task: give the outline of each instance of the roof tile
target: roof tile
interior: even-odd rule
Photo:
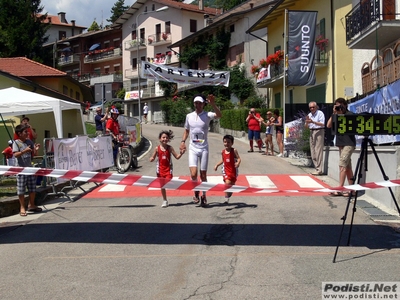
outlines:
[[[54,77],[66,76],[66,73],[48,66],[39,63],[24,57],[15,57],[11,58],[0,58],[0,70],[11,74],[15,76],[24,77],[43,77],[50,76]]]

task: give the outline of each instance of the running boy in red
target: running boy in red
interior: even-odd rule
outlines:
[[[238,170],[241,160],[238,151],[232,147],[235,138],[231,135],[225,135],[223,138],[223,142],[225,149],[223,149],[221,153],[223,158],[215,165],[214,170],[216,171],[221,164],[222,166],[222,171],[224,183],[227,185],[234,185],[236,182],[238,174]],[[229,203],[229,200],[232,195],[232,192],[225,192],[225,199],[224,203]]]
[[[158,159],[156,169],[157,177],[170,179],[173,178],[173,165],[171,157],[171,153],[176,159],[180,159],[184,151],[181,151],[178,155],[172,146],[167,144],[172,140],[174,136],[172,131],[165,130],[160,132],[159,136],[160,144],[155,149],[151,157],[150,158],[150,162],[153,162],[157,155]],[[162,208],[168,207],[168,203],[166,194],[166,190],[162,187],[161,191],[163,198]]]

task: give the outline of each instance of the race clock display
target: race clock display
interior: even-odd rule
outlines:
[[[333,134],[346,135],[395,135],[400,134],[400,115],[376,114],[334,114],[332,117],[333,124],[332,128]]]

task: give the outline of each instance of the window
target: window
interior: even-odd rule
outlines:
[[[68,95],[68,87],[64,85],[63,86],[63,93],[64,95]]]
[[[156,24],[155,26],[156,40],[157,42],[161,40],[161,24]]]
[[[59,35],[58,39],[61,40],[65,39],[66,37],[66,31],[59,31]]]
[[[171,33],[171,22],[169,21],[167,22],[165,22],[165,32],[167,33]]]
[[[73,98],[73,89],[70,89],[70,97]]]
[[[275,100],[274,107],[278,108],[281,107],[281,93],[277,93],[276,95],[275,93]]]
[[[152,11],[155,11],[155,4],[152,4]]]
[[[133,58],[132,61],[132,69],[135,69],[133,70],[137,69],[137,58]]]
[[[190,21],[190,32],[197,32],[197,21],[192,19]]]
[[[229,26],[231,27],[229,29],[230,33],[234,32],[235,30],[235,25],[233,24]]]
[[[140,31],[140,39],[143,40],[145,39],[145,28],[141,28]]]
[[[80,93],[78,92],[76,92],[76,97],[75,95],[76,100],[78,100],[79,102],[80,98]]]
[[[274,48],[274,53],[278,52],[277,51],[281,50],[281,46],[280,45],[275,47]]]

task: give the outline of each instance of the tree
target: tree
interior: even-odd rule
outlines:
[[[46,36],[46,32],[50,25],[43,22],[47,17],[48,14],[40,15],[43,10],[40,0],[0,0],[0,57],[25,57],[39,62],[43,62],[49,54],[42,46],[48,41],[48,36]]]
[[[114,5],[111,10],[112,15],[111,15],[110,19],[107,19],[108,22],[113,23],[129,8],[129,6],[125,6],[124,3],[126,1],[122,0],[117,0],[117,1]]]
[[[95,21],[97,20],[94,20],[90,27],[86,30],[89,32],[93,31],[97,31],[101,29],[97,22]]]

